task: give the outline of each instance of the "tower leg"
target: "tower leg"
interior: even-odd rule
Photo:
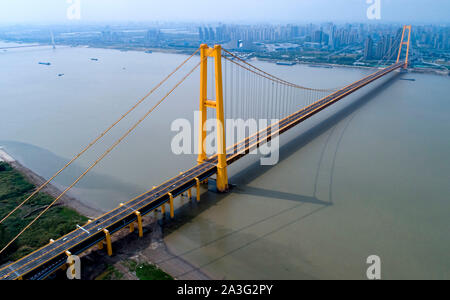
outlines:
[[[199,128],[199,138],[198,142],[199,142],[198,148],[199,152],[197,160],[199,164],[203,162],[206,158],[205,146],[204,142],[206,138],[206,130],[205,125],[207,118],[207,109],[206,105],[207,97],[207,74],[208,70],[207,69],[208,61],[207,57],[208,47],[205,43],[200,46],[200,60],[201,58],[200,67],[200,105]]]
[[[216,107],[217,129],[217,152],[218,156],[217,175],[217,187],[218,191],[223,192],[227,191],[228,187],[227,165],[226,156],[225,128],[223,94],[222,64],[222,51],[220,45],[216,45],[214,48],[215,63],[216,95]]]

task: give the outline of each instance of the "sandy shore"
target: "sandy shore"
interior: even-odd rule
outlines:
[[[4,148],[0,147],[0,160],[8,163],[16,170],[22,174],[27,180],[33,184],[38,187],[45,183],[46,179],[37,174],[31,170],[27,168],[8,154]],[[97,217],[104,213],[104,212],[98,209],[89,206],[85,204],[77,199],[70,196],[66,194],[60,199],[59,204],[65,206],[74,210],[80,214],[92,219]],[[55,198],[59,196],[62,192],[61,190],[50,183],[41,191]]]
[[[0,162],[6,162],[10,163],[15,162],[15,161],[1,146],[0,149]]]

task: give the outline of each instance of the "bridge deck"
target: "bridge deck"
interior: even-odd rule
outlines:
[[[24,48],[41,47],[51,46],[53,45],[38,44],[36,45],[24,45],[14,46],[10,46],[0,47],[0,50],[6,50],[11,49]]]
[[[208,178],[217,172],[216,166],[217,158],[212,157],[202,163],[134,199],[87,224],[83,228],[79,228],[23,258],[3,268],[0,272],[0,279],[12,280],[20,277],[28,279],[43,279],[66,263],[67,257],[64,252],[68,251],[73,254],[79,254],[91,247],[104,240],[105,236],[103,230],[107,229],[111,234],[123,228],[136,220],[135,211],[139,211],[143,217],[164,203],[169,201],[169,192],[175,197],[196,185],[196,178],[201,181]],[[286,131],[348,95],[381,77],[406,65],[402,62],[378,71],[312,104],[281,120],[277,123],[240,142],[227,150],[227,163],[231,164],[251,151],[268,141],[276,134],[280,134]]]

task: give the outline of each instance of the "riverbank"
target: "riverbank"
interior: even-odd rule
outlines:
[[[195,51],[195,49],[180,49],[158,48],[132,47],[96,46],[87,45],[85,47],[93,48],[106,49],[124,51],[132,51],[145,52],[149,51],[153,52],[173,54],[183,54],[188,55]],[[289,62],[294,62],[301,65],[315,65],[311,67],[345,68],[354,69],[365,69],[374,70],[379,69],[378,67],[370,66],[351,65],[341,64],[336,64],[319,62],[309,61],[286,61]],[[412,67],[408,68],[408,73],[428,74],[432,74],[442,76],[450,76],[450,71],[438,70],[430,68],[421,68]],[[276,63],[280,61],[279,59],[262,58],[257,56],[253,56],[256,60],[268,62],[272,63]]]
[[[165,48],[143,47],[110,46],[100,45],[79,45],[61,44],[57,47],[84,47],[96,49],[103,49],[116,50],[125,52],[128,51],[147,52],[150,54],[154,52],[170,54],[178,54],[189,55],[193,53],[196,49],[192,48],[181,48],[177,49],[173,48]],[[313,65],[319,67],[343,68],[358,69],[378,69],[377,67],[371,66],[352,65],[342,64],[336,64],[319,62],[311,61],[285,61],[288,62],[295,62],[296,64],[307,65]],[[432,74],[440,76],[450,76],[450,70],[440,70],[431,68],[415,67],[408,68],[408,72],[412,73],[425,74]],[[280,59],[265,58],[259,57],[256,55],[252,55],[250,56],[258,60],[267,62],[276,63],[280,61]],[[11,42],[6,40],[3,42]]]
[[[161,270],[177,280],[210,280],[215,278],[206,273],[196,266],[190,263],[179,256],[172,253],[164,241],[164,227],[158,222],[175,222],[167,219],[168,217],[159,220],[159,212],[158,215],[149,214],[143,218],[143,230],[144,236],[140,238],[136,230],[132,233],[125,229],[118,232],[111,236],[112,242],[113,254],[111,257],[106,255],[105,250],[99,250],[95,247],[86,252],[81,258],[82,266],[83,264],[82,278],[89,280],[98,279],[102,279],[105,273],[115,274],[115,279],[130,280],[144,279],[136,270],[141,266],[147,266],[151,264],[155,270]]]
[[[380,67],[368,66],[347,65],[341,64],[322,63],[308,62],[295,62],[296,64],[309,66],[314,68],[314,67],[337,68],[357,69],[372,70],[378,70]],[[408,73],[427,74],[442,76],[450,76],[450,72],[448,71],[439,70],[428,68],[419,68],[411,67],[407,69]],[[260,61],[264,61],[272,63],[276,63],[279,61],[274,59],[255,58]]]
[[[83,224],[87,222],[88,218],[69,208],[60,204],[53,206],[26,231],[22,234],[12,243],[0,257],[0,264],[14,261],[25,256],[48,243],[50,239],[54,239],[73,230],[77,224]],[[17,167],[19,164],[2,150],[0,160],[0,216],[3,218],[10,212],[21,204],[36,188],[24,174],[18,171]],[[0,244],[1,248],[5,247],[24,228],[29,224],[44,210],[54,201],[54,198],[45,192],[39,192],[34,197],[24,204],[13,214],[6,219],[0,226]]]

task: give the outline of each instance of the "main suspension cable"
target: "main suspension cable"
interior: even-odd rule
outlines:
[[[200,65],[201,60],[197,65],[188,72],[168,93],[162,98],[149,110],[130,128],[109,148],[89,167],[68,187],[49,205],[32,221],[22,230],[0,251],[0,255],[2,253],[30,227],[45,213],[72,188],[90,171],[101,161],[134,130],[141,123],[169,96],[173,93],[173,91],[181,85]]]
[[[225,53],[245,64],[255,70],[251,70],[231,59],[225,56],[222,56],[226,59],[256,74],[264,77],[271,80],[279,82],[285,84],[289,86],[295,87],[300,89],[327,92],[334,91],[337,89],[318,89],[310,88],[292,83],[282,79],[264,71],[261,69],[247,62],[236,55],[225,49],[222,49]],[[265,76],[262,75],[264,74]]]
[[[62,172],[94,145],[102,138],[113,128],[150,96],[179,70],[194,56],[198,53],[200,49],[198,49],[192,54],[176,68],[160,82],[149,92],[134,105],[124,114],[116,121],[113,123],[104,131],[97,137],[92,141],[80,152],[75,156],[62,168],[43,184],[40,186],[29,196],[15,208],[4,217],[0,220],[0,224],[1,224],[14,213],[52,181]]]

